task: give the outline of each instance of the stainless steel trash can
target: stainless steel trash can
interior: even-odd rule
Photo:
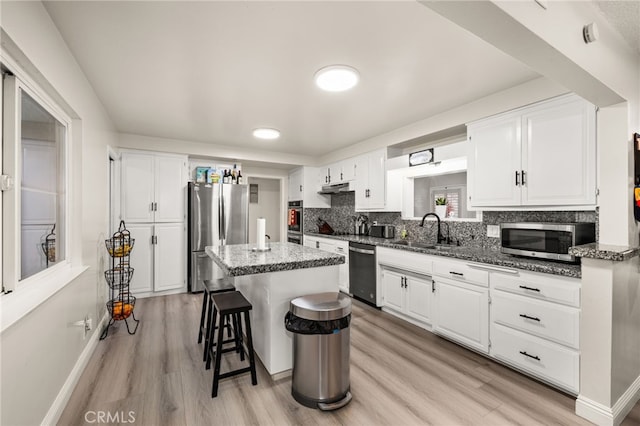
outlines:
[[[349,403],[351,399],[349,374],[350,350],[350,340],[351,298],[343,294],[334,292],[316,294],[295,298],[290,303],[290,309],[285,318],[286,329],[293,333],[293,350],[292,395],[302,405],[323,410],[332,410],[337,409]]]

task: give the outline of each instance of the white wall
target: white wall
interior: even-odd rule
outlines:
[[[280,180],[276,179],[254,178],[248,178],[248,184],[258,184],[258,203],[249,203],[249,243],[256,243],[257,222],[257,218],[262,217],[266,219],[266,234],[270,235],[272,242],[280,242],[281,231],[283,224],[283,218],[281,214],[281,209],[280,198],[281,194],[280,189]]]
[[[88,314],[96,325],[105,310],[105,285],[102,273],[106,255],[104,240],[108,225],[108,174],[107,145],[117,145],[117,136],[108,115],[40,2],[2,2],[0,25],[21,52],[9,52],[13,55],[23,54],[34,65],[40,75],[34,75],[35,79],[48,82],[66,102],[73,111],[75,131],[73,137],[70,170],[72,174],[70,183],[76,196],[71,208],[80,218],[73,224],[78,232],[71,248],[78,256],[78,262],[90,266],[87,271],[52,297],[2,333],[1,338],[2,411],[0,423],[9,425],[40,424],[90,339],[83,339],[81,327],[70,327],[69,323],[80,320]],[[3,48],[9,40],[3,39]]]

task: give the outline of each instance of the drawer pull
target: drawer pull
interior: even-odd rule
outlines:
[[[465,275],[462,273],[457,272],[453,271],[448,272],[452,275],[459,276],[461,277]]]
[[[519,316],[523,318],[540,322],[541,321],[540,319],[536,317],[532,317],[525,314],[520,314]]]
[[[538,361],[542,360],[537,356],[534,356],[529,354],[525,351],[520,351],[519,353],[526,356],[536,360]]]
[[[522,286],[518,286],[522,289],[533,291],[540,292],[540,290],[539,289],[525,286],[520,285]]]

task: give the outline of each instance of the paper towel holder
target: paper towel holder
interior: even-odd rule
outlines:
[[[256,247],[254,247],[250,250],[253,252],[262,252],[271,251],[270,242],[271,237],[267,234],[265,234],[265,237],[269,240],[267,241],[267,245],[264,249],[260,249]]]

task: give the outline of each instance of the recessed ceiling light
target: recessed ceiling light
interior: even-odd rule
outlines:
[[[280,131],[276,129],[270,128],[258,128],[253,130],[253,136],[260,139],[264,139],[271,140],[279,138],[280,134]]]
[[[358,84],[359,78],[359,74],[357,70],[352,67],[344,65],[331,65],[323,68],[316,72],[314,79],[317,86],[326,91],[337,92],[349,90]]]

